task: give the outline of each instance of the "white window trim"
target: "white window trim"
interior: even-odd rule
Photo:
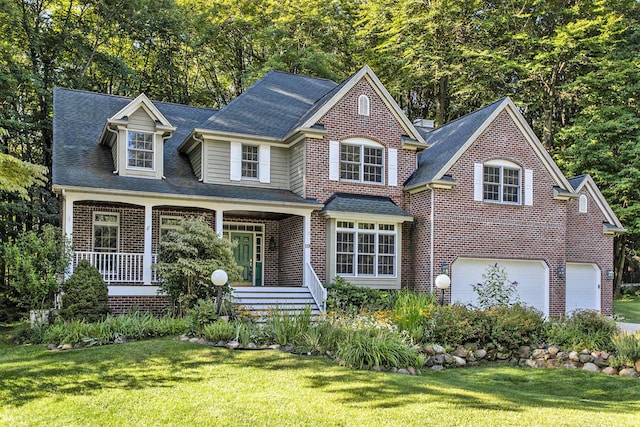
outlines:
[[[341,181],[347,182],[377,185],[385,185],[385,176],[386,172],[385,163],[385,147],[382,145],[369,140],[356,138],[340,141],[340,151],[338,157],[339,162],[338,167],[338,175]],[[359,180],[347,179],[342,178],[341,170],[342,160],[342,147],[345,145],[359,147],[360,149],[359,176],[361,177]],[[364,181],[364,147],[379,149],[382,151],[381,176],[381,182],[371,181]]]
[[[335,221],[335,231],[333,252],[337,255],[337,250],[338,241],[337,237],[338,233],[350,232],[354,234],[353,274],[338,273],[337,256],[334,261],[334,267],[336,274],[346,278],[350,277],[371,278],[398,278],[398,246],[399,224],[390,222],[380,222],[364,220],[360,221],[349,219],[336,218]],[[367,234],[375,234],[374,267],[373,265],[374,274],[358,274],[358,234],[361,232]],[[379,235],[390,235],[394,236],[394,250],[393,255],[394,259],[393,268],[394,274],[390,275],[378,274],[379,258],[381,255],[379,252]],[[359,230],[359,223],[374,224],[374,230]],[[355,224],[353,228],[346,228],[337,226],[339,222],[347,222]],[[384,230],[380,230],[380,225],[393,225],[393,231]]]
[[[120,253],[120,242],[119,238],[120,226],[120,215],[118,212],[114,212],[94,211],[92,214],[92,227],[91,231],[92,235],[92,252],[99,252],[101,251],[96,250],[95,241],[95,225],[104,226],[108,226],[117,227],[117,232],[116,249],[115,253]],[[105,215],[114,216],[117,218],[117,222],[97,221],[96,219],[96,215]],[[102,253],[108,253],[110,252],[100,252]]]
[[[260,145],[248,144],[241,144],[240,159],[240,172],[241,180],[255,181],[259,181],[261,176],[261,152]],[[253,147],[257,149],[257,157],[258,157],[256,161],[250,160],[245,160],[243,157],[244,147]],[[242,167],[245,162],[249,163],[256,164],[256,168],[257,168],[255,177],[249,177],[243,175],[243,167]]]
[[[524,188],[523,181],[524,177],[523,170],[520,166],[512,162],[504,160],[492,160],[485,162],[482,166],[482,200],[487,203],[501,204],[506,205],[515,205],[513,206],[523,205],[524,197]],[[484,167],[490,167],[499,168],[500,172],[498,187],[498,200],[485,199],[484,195],[484,187],[485,183],[484,178]],[[505,169],[514,170],[518,170],[518,201],[514,202],[504,201],[504,187],[505,187],[503,175]]]
[[[586,195],[585,194],[581,194],[579,198],[579,213],[587,213],[588,211],[588,200]]]
[[[363,116],[369,116],[370,114],[370,100],[368,96],[363,94],[358,97],[358,115]]]
[[[127,170],[134,170],[152,172],[156,172],[156,158],[157,148],[156,141],[156,133],[147,131],[132,129],[126,129],[125,154],[126,155],[125,162],[125,166]],[[130,150],[148,152],[148,150],[133,149],[129,147],[129,138],[131,133],[139,133],[153,136],[152,137],[152,166],[151,168],[132,166],[129,165],[129,156],[128,154]]]

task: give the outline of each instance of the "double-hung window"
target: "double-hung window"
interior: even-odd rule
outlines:
[[[119,247],[119,213],[98,212],[94,212],[93,217],[93,251],[102,255],[95,255],[94,265],[103,275],[107,272],[111,273],[117,271],[117,254]]]
[[[337,221],[336,234],[336,273],[343,276],[396,277],[396,255],[397,232],[395,224],[388,224],[371,222]]]
[[[256,179],[260,176],[258,175],[259,161],[259,147],[252,145],[248,145],[242,144],[242,159],[241,174],[242,178],[247,178]]]
[[[127,131],[127,167],[143,169],[154,170],[154,135],[151,133],[135,131]]]
[[[378,146],[366,144],[342,143],[340,155],[340,178],[344,180],[371,183],[383,183],[384,169],[384,149]]]
[[[483,195],[483,199],[486,201],[510,204],[521,204],[521,172],[520,168],[497,164],[484,164]]]
[[[159,233],[160,241],[170,232],[172,231],[181,229],[181,217],[175,216],[161,216],[160,219]]]

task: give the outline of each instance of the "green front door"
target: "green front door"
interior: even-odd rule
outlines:
[[[234,251],[234,257],[238,265],[242,267],[242,280],[233,284],[237,286],[242,285],[249,286],[253,285],[253,273],[254,267],[253,263],[254,259],[253,250],[254,243],[253,242],[254,235],[251,233],[230,233],[230,240],[238,243]]]

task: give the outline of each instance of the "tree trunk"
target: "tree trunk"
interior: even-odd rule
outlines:
[[[626,235],[622,234],[617,236],[614,240],[614,273],[615,271],[614,282],[613,295],[614,299],[621,297],[621,288],[625,261],[626,241],[627,240]]]

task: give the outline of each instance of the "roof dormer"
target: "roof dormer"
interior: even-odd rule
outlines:
[[[170,138],[175,129],[165,117],[145,94],[141,94],[119,111],[107,120],[100,143],[107,145],[111,148],[114,165],[114,173],[123,176],[157,179],[163,179],[163,152],[164,141]]]

